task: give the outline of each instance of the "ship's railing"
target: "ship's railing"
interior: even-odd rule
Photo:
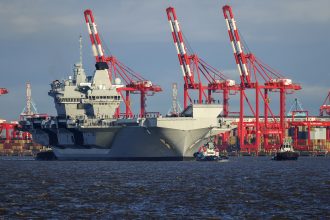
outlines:
[[[93,119],[81,119],[77,120],[73,119],[59,119],[55,117],[50,117],[46,119],[41,121],[41,127],[46,128],[57,128],[63,126],[64,126],[68,128],[90,127],[106,127],[113,126],[115,125],[114,120],[98,119],[97,118]]]
[[[115,125],[115,121],[110,120],[112,121],[101,119],[87,119],[83,120],[78,120],[74,123],[67,124],[69,128],[70,127],[85,127],[83,128],[90,127],[106,127],[113,126]]]
[[[90,127],[106,127],[118,125],[118,119],[128,119],[127,123],[139,123],[142,121],[139,119],[156,118],[160,118],[163,116],[158,112],[147,112],[146,114],[142,115],[141,114],[133,115],[130,117],[125,117],[124,113],[122,116],[116,119],[112,119],[92,118],[80,118],[76,119],[68,118],[48,117],[44,120],[42,120],[41,125],[41,127],[46,128],[56,128],[61,127],[74,128],[85,127],[83,128]]]
[[[163,116],[159,113],[161,112],[148,112],[143,115],[143,114],[126,115],[125,113],[120,113],[118,118],[119,119],[130,119],[147,118],[156,118],[161,117]]]

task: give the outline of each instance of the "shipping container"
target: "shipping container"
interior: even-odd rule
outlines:
[[[298,139],[307,139],[308,137],[308,132],[304,131],[299,131],[298,134]]]
[[[237,142],[237,137],[235,136],[231,136],[229,139],[229,144],[231,145],[235,145]]]
[[[326,128],[314,128],[314,130],[310,132],[310,138],[313,139],[324,139],[325,141],[326,137]]]
[[[294,133],[295,129],[296,128],[292,127],[288,129],[288,136],[294,136]]]

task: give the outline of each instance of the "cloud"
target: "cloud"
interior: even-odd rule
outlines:
[[[66,28],[74,27],[79,26],[83,23],[82,19],[77,15],[65,15],[61,16],[58,16],[52,17],[51,21],[52,23],[60,26]]]
[[[24,38],[27,36],[39,35],[47,32],[51,32],[54,30],[61,29],[65,31],[69,28],[77,27],[81,23],[82,19],[80,14],[71,13],[66,10],[61,10],[60,4],[55,4],[51,2],[39,1],[38,0],[34,1],[14,1],[0,1],[0,27],[5,27],[6,31],[2,32],[0,38],[14,37],[17,38]]]
[[[232,79],[236,81],[236,84],[239,84],[240,82],[239,73],[237,69],[226,69],[221,72],[230,79]]]
[[[319,103],[321,99],[323,103],[322,97],[326,97],[328,90],[329,92],[329,87],[317,85],[312,85],[308,83],[303,83],[302,85],[303,91],[302,89],[300,93],[304,96],[303,97],[311,100],[315,100],[316,96],[315,98],[316,94],[320,99],[318,99]]]
[[[266,25],[269,24],[271,25],[275,23],[287,26],[291,26],[292,24],[323,23],[328,23],[330,20],[330,15],[329,11],[330,5],[330,1],[326,0],[310,1],[312,0],[293,0],[289,1],[285,0],[271,1],[262,1],[254,0],[246,2],[241,2],[234,1],[233,8],[234,13],[236,17],[239,22],[247,22],[251,24],[262,24]]]
[[[330,88],[326,86],[324,86],[313,84],[307,83],[303,83],[302,86],[302,90],[296,92],[294,96],[298,98],[302,104],[305,109],[303,110],[308,110],[311,116],[312,115],[318,115],[319,111],[319,108],[322,104]]]
[[[23,33],[28,33],[28,34],[32,33],[36,33],[38,30],[38,21],[34,18],[28,16],[20,15],[19,16],[15,16],[11,21],[11,23],[12,27],[16,29],[18,32]]]

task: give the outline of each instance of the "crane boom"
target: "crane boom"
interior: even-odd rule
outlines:
[[[241,80],[242,84],[249,84],[250,82],[250,76],[247,68],[246,61],[246,57],[241,45],[240,38],[232,10],[230,6],[229,5],[225,5],[222,9],[223,9],[223,12],[225,19],[228,31],[229,36],[234,54],[235,60],[237,65]]]
[[[323,116],[324,114],[324,113],[328,115],[330,115],[330,89],[329,91],[326,98],[325,99],[323,103],[320,107],[320,116]]]
[[[235,85],[235,81],[229,79],[217,69],[211,66],[204,61],[195,53],[191,53],[186,46],[182,31],[179,24],[175,9],[172,7],[168,7],[166,10],[168,20],[172,36],[177,53],[180,65],[184,80],[184,107],[186,109],[188,98],[192,104],[192,100],[188,90],[198,90],[198,103],[202,105],[204,96],[205,102],[209,104],[214,103],[215,101],[212,96],[213,92],[221,90],[223,91],[223,102],[224,108],[223,115],[228,117],[228,99],[229,91],[232,90],[238,91],[239,87]],[[203,84],[203,80],[206,84]],[[205,90],[207,90],[207,94],[206,94]]]
[[[97,29],[92,11],[89,9],[88,9],[84,11],[84,14],[88,31],[92,45],[93,56],[94,54],[96,61],[97,62],[104,62],[106,61],[103,50],[101,41],[98,33],[99,33]]]
[[[175,10],[172,6],[166,9],[166,10],[170,27],[172,34],[173,39],[178,55],[178,57],[180,65],[185,81],[188,80],[192,84],[194,84],[194,78],[192,74],[192,72],[190,68],[190,61],[187,52],[186,48],[182,34],[177,17]]]
[[[139,74],[135,72],[131,69],[122,63],[113,55],[109,56],[104,52],[102,44],[92,11],[88,9],[84,11],[84,15],[90,39],[92,46],[93,55],[95,56],[96,62],[95,68],[100,69],[108,69],[109,77],[111,81],[115,78],[119,78],[127,85],[124,87],[117,88],[117,90],[125,101],[126,110],[124,115],[127,117],[132,117],[133,115],[130,105],[130,93],[140,93],[141,96],[140,101],[140,115],[145,116],[145,106],[146,95],[152,95],[157,92],[161,92],[162,90],[160,86],[154,84],[149,80],[147,80]],[[116,114],[116,118],[120,116],[120,112],[118,107]],[[122,91],[126,91],[126,97],[123,97]]]

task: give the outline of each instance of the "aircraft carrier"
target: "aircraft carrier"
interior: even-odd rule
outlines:
[[[217,132],[221,131],[220,126],[222,105],[216,104],[194,104],[189,106],[177,117],[164,117],[160,116],[137,118],[125,118],[119,119],[114,117],[116,110],[123,100],[117,90],[124,86],[118,77],[111,82],[108,75],[108,65],[104,62],[98,62],[93,76],[86,76],[81,63],[74,64],[73,75],[62,81],[56,80],[52,82],[49,94],[54,100],[57,116],[52,118],[45,115],[36,115],[20,122],[23,128],[31,133],[35,142],[52,148],[58,160],[183,160],[193,158],[193,153],[206,141],[211,131],[218,127]]]

